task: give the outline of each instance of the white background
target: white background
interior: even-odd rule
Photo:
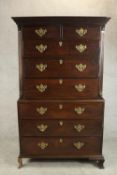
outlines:
[[[19,92],[18,67],[18,42],[17,29],[16,24],[12,21],[11,17],[14,16],[107,16],[112,18],[107,24],[106,28],[105,37],[105,49],[104,70],[103,95],[106,101],[105,112],[105,120],[104,141],[105,153],[108,157],[108,152],[106,152],[106,148],[108,151],[108,146],[106,144],[110,143],[112,138],[116,140],[117,130],[117,0],[80,0],[43,0],[0,0],[0,140],[2,144],[7,141],[9,141],[7,146],[5,148],[3,145],[0,147],[4,150],[10,147],[10,140],[15,140],[14,144],[18,144],[18,133],[17,110],[17,100],[19,96]],[[111,157],[112,155],[111,153],[117,145],[113,145],[109,151]],[[15,151],[16,155],[13,154],[13,156],[18,156],[18,146]],[[113,156],[117,154],[117,152],[113,152]],[[13,153],[12,149],[13,145],[11,147],[12,154]]]

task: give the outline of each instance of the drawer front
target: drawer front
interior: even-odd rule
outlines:
[[[102,121],[100,120],[84,120],[86,121],[80,120],[44,120],[22,120],[20,121],[21,135],[24,136],[100,136],[102,132]]]
[[[51,77],[55,78],[64,77],[66,78],[71,77],[98,77],[99,71],[99,66],[97,63],[93,62],[88,62],[86,59],[85,61],[83,60],[79,61],[78,59],[70,59],[72,60],[66,59],[42,59],[25,59],[24,62],[24,75],[26,78],[35,77],[33,78],[44,77]]]
[[[23,137],[25,138],[21,138],[21,154],[27,156],[40,156],[38,157],[45,156],[53,156],[57,157],[70,156],[76,157],[82,155],[86,155],[84,156],[91,155],[101,154],[101,138],[99,137],[82,137],[76,138],[78,137],[67,138],[55,137],[57,138],[48,137],[50,138],[44,137]]]
[[[39,98],[44,98],[46,99],[47,97],[52,99],[53,98],[65,98],[69,99],[76,98],[97,98],[99,93],[99,90],[98,85],[99,87],[98,79],[60,79],[38,79],[40,80],[34,79],[25,79],[23,83],[23,97],[32,99]]]
[[[27,101],[19,101],[18,103],[19,117],[22,119],[84,119],[95,119],[102,118],[103,116],[104,102],[102,101],[98,102],[98,101],[91,102],[83,101],[85,102],[79,101],[81,102],[75,101],[74,102],[70,101],[66,102],[62,101],[31,101],[33,100],[29,101],[25,100]]]
[[[95,41],[87,42],[89,41],[72,41],[68,42],[64,41],[39,41],[31,42],[33,41],[27,42],[29,41],[24,41],[23,55],[26,57],[38,57],[55,56],[65,56],[70,55],[74,56],[76,55],[81,57],[96,57],[98,55],[99,57],[99,42]]]
[[[67,40],[71,39],[72,40],[84,39],[89,40],[89,39],[92,40],[99,40],[100,38],[100,29],[99,27],[95,27],[81,26],[64,26],[63,29],[64,39]]]
[[[24,42],[26,40],[36,40],[51,39],[59,39],[60,37],[60,28],[59,24],[58,26],[49,26],[45,25],[45,26],[43,25],[39,25],[41,26],[31,27],[23,27],[22,31],[23,35]]]
[[[76,40],[80,39],[84,39],[99,40],[100,38],[100,28],[98,27],[79,26],[63,26],[63,30],[61,33],[59,24],[58,26],[53,25],[55,26],[39,25],[41,26],[31,27],[23,27],[22,31],[23,35],[23,39],[26,40],[33,40],[50,39],[59,39],[62,32],[62,34],[64,39],[68,40],[69,39]]]

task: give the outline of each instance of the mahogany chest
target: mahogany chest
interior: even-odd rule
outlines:
[[[105,25],[109,18],[105,17],[13,17],[13,20],[18,24],[19,52],[19,66],[20,88],[20,97],[18,101],[19,140],[20,140],[19,168],[22,166],[22,158],[60,159],[85,159],[94,160],[101,169],[103,166],[104,158],[102,154],[104,117],[104,100],[102,96],[103,64],[103,59],[104,31]]]

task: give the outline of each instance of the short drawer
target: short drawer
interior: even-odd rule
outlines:
[[[50,98],[50,99],[61,98],[73,99],[82,98],[95,98],[99,97],[99,80],[97,79],[25,79],[23,82],[23,97],[26,98],[35,99],[41,98],[45,99]]]
[[[23,27],[22,32],[24,42],[26,40],[30,41],[32,40],[36,40],[51,39],[59,39],[60,37],[60,27],[59,25],[51,26],[43,25],[39,25],[41,26],[31,27]]]
[[[38,156],[38,158],[42,157],[46,157],[50,156],[51,158],[54,157],[64,157],[62,156],[71,157],[77,157],[83,155],[86,157],[86,156],[91,155],[97,155],[101,154],[101,137],[71,137],[73,138],[67,137],[68,138],[57,137],[51,138],[53,137],[46,138],[48,137],[24,137],[22,138],[21,139],[21,154],[24,156]]]
[[[67,78],[74,77],[78,78],[81,77],[98,77],[99,71],[99,63],[91,61],[75,59],[73,57],[70,61],[70,59],[24,59],[24,76],[27,78],[33,77],[35,78],[42,77],[40,78],[44,77],[49,78],[47,77],[53,78],[51,77],[56,78],[63,77]]]
[[[21,120],[20,123],[20,128],[21,136],[101,136],[102,132],[102,120],[82,120]]]
[[[94,119],[103,118],[104,105],[104,101],[102,100],[94,100],[86,101],[88,100],[66,101],[52,101],[28,100],[21,100],[19,101],[18,102],[18,107],[19,115],[20,119],[84,119]]]
[[[65,26],[63,27],[64,39],[67,40],[76,40],[80,39],[93,40],[99,40],[100,38],[100,28],[98,27],[82,26]]]
[[[72,41],[68,42],[63,40],[63,41],[54,41],[46,40],[48,41],[43,40],[45,41],[33,41],[27,42],[29,41],[24,41],[23,50],[23,56],[26,57],[43,57],[43,58],[48,56],[49,57],[71,56],[78,56],[82,58],[87,56],[88,57],[94,57],[99,56],[100,50],[100,45],[99,41],[78,41]]]

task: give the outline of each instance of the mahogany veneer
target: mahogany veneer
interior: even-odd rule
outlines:
[[[105,17],[13,17],[13,20],[17,23],[19,40],[19,53],[20,97],[18,101],[19,136],[20,140],[20,154],[18,159],[20,168],[22,165],[22,158],[60,159],[84,159],[95,160],[99,167],[103,169],[104,158],[102,154],[104,115],[104,100],[102,96],[103,64],[103,51],[104,31],[105,25],[109,18]]]

